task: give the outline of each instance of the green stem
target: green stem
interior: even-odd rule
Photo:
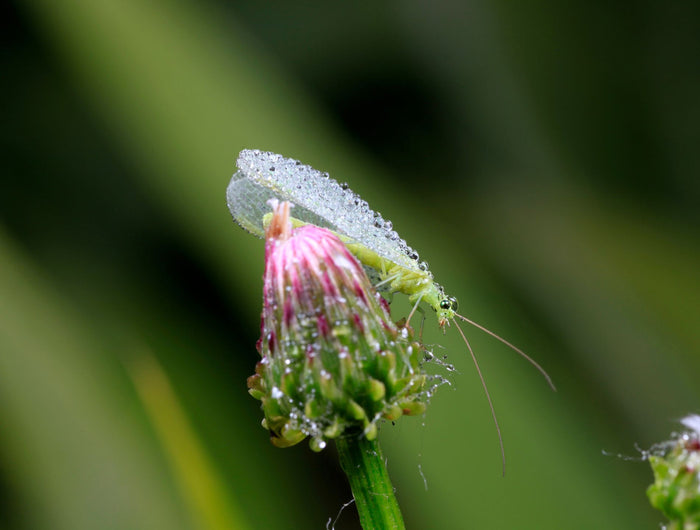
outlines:
[[[341,465],[349,480],[363,529],[368,530],[405,529],[403,520],[385,464],[383,456],[377,440],[368,441],[364,435],[357,433],[352,433],[337,439],[336,443]]]

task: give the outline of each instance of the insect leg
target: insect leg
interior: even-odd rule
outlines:
[[[420,307],[419,305],[418,310],[421,314],[421,320],[419,332],[419,342],[423,343],[422,342],[422,336],[426,319],[426,314],[424,309],[421,305]]]
[[[389,284],[395,280],[400,277],[400,273],[398,273],[391,276],[385,278],[381,281],[377,283],[374,285],[375,289],[381,287],[386,284]]]
[[[423,294],[422,294],[417,298],[416,303],[413,308],[409,314],[406,321],[407,326],[416,311],[416,310],[420,309],[421,313],[423,314],[423,318],[425,319],[425,315],[424,311],[420,307],[420,303],[423,297]]]

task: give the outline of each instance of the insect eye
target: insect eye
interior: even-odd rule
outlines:
[[[444,310],[447,310],[451,308],[451,301],[448,299],[444,299],[440,301],[440,308]]]

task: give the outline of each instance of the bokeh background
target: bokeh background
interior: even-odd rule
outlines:
[[[57,529],[323,528],[352,496],[331,449],[316,455],[304,444],[281,451],[268,443],[257,402],[247,395],[245,381],[256,363],[264,245],[234,225],[225,206],[225,188],[241,148],[273,150],[327,171],[369,200],[428,261],[439,282],[460,299],[460,310],[526,349],[550,372],[560,391],[552,393],[538,374],[516,355],[474,329],[470,331],[502,425],[508,463],[502,479],[497,438],[477,376],[454,330],[443,337],[429,318],[424,339],[458,368],[425,415],[382,427],[381,438],[408,528],[652,529],[662,520],[644,498],[652,474],[637,451],[669,436],[680,416],[700,409],[700,208],[700,7],[694,2],[430,2],[418,0],[385,3],[157,1],[13,0],[3,6],[2,183],[0,190],[0,528]],[[358,527],[351,506],[337,520],[336,529]],[[399,295],[392,306],[397,319],[406,314]]]

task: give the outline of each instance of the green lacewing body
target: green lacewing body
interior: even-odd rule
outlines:
[[[331,179],[328,175],[298,161],[273,153],[254,150],[242,150],[237,161],[238,171],[233,175],[227,190],[227,203],[235,221],[246,230],[259,237],[264,238],[264,218],[272,210],[267,203],[270,199],[290,202],[294,205],[292,216],[299,221],[330,229],[342,237],[347,246],[371,274],[376,284],[392,292],[400,292],[407,295],[416,308],[423,301],[437,312],[439,325],[443,327],[456,316],[457,302],[455,298],[447,296],[441,286],[435,282],[426,262],[419,260],[419,255],[393,229],[392,223],[370,208],[368,204],[346,186]]]
[[[551,388],[556,390],[550,377],[539,364],[521,350],[483,326],[457,313],[457,299],[446,295],[442,287],[435,282],[426,262],[419,260],[418,253],[403,240],[393,228],[392,223],[370,208],[368,204],[344,184],[340,184],[324,173],[293,159],[278,154],[256,150],[242,150],[237,161],[237,170],[232,177],[227,189],[227,203],[234,220],[244,229],[260,238],[264,238],[265,224],[271,213],[270,198],[293,203],[293,224],[311,224],[334,231],[370,274],[376,287],[406,294],[414,305],[407,319],[407,324],[422,301],[436,311],[439,325],[443,330],[453,322],[467,347],[477,370],[489,404],[498,435],[505,474],[505,456],[500,429],[486,384],[471,345],[456,320],[458,318],[476,327],[502,342],[529,361],[546,379]]]

